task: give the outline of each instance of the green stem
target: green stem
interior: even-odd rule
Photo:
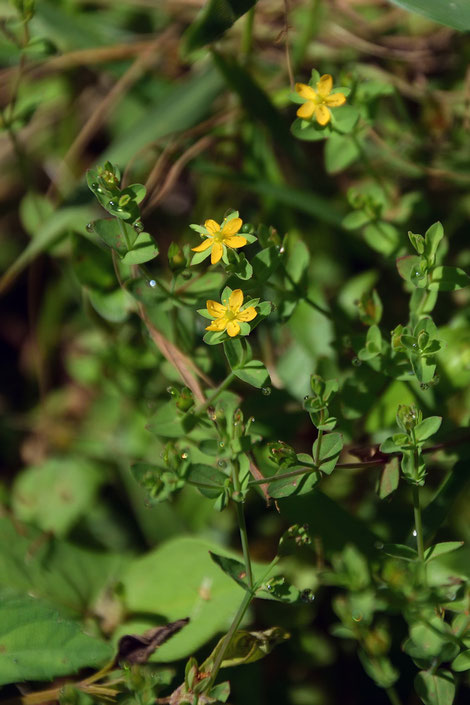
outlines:
[[[210,397],[203,403],[194,409],[193,413],[196,415],[199,415],[206,411],[213,403],[218,396],[231,384],[236,375],[232,371],[222,383],[218,386]],[[191,413],[191,410],[186,413],[188,414]]]
[[[287,279],[293,288],[296,294],[309,305],[317,311],[332,321],[332,317],[331,313],[316,303],[307,295],[303,292],[301,288],[292,278],[288,272],[284,264],[282,263],[283,274]]]
[[[319,469],[315,465],[310,468],[304,468],[286,473],[283,473],[268,477],[258,480],[250,480],[248,483],[249,486],[255,485],[266,484],[277,481],[283,479],[287,479],[293,477],[310,473]]]
[[[216,678],[226,652],[231,642],[233,636],[237,630],[253,598],[253,593],[247,591],[234,618],[233,622],[215,659],[210,680],[205,692],[209,692]]]
[[[243,63],[246,64],[248,63],[252,52],[253,44],[253,31],[255,12],[255,7],[252,7],[246,14],[244,26],[243,31],[242,41],[241,52],[243,59]]]
[[[314,461],[315,466],[318,468],[320,463],[321,446],[323,437],[323,430],[318,429],[318,433],[316,449]],[[324,421],[324,411],[325,410],[321,409],[320,414],[320,425],[322,425]]]
[[[235,501],[236,509],[242,548],[248,585],[251,591],[253,588],[253,579],[251,561],[249,553],[248,538],[244,511],[243,502],[239,501]],[[234,489],[236,493],[240,494],[241,489],[239,475],[239,465],[236,459],[233,463],[233,469],[232,474]]]
[[[421,508],[420,503],[419,488],[416,484],[412,486],[415,527],[417,542],[417,547],[419,560],[424,564],[424,544],[422,522]]]
[[[402,705],[399,697],[394,687],[390,687],[385,689],[385,690],[387,694],[392,705]]]
[[[121,218],[115,217],[118,222],[121,233],[123,236],[126,243],[126,245],[128,252],[131,248],[131,245],[129,241],[127,233],[122,220]]]

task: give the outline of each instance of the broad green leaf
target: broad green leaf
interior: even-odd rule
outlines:
[[[251,360],[242,367],[233,370],[234,374],[243,381],[255,387],[260,388],[266,385],[269,380],[269,375],[265,367],[261,361],[255,360]]]
[[[121,256],[125,255],[133,244],[137,236],[136,231],[129,225],[115,218],[109,219],[100,219],[93,222],[94,230],[97,234],[110,248],[116,250]]]
[[[426,549],[424,556],[426,561],[428,562],[437,558],[443,555],[454,551],[462,547],[464,543],[463,541],[450,541],[448,542],[442,542],[434,545]]]
[[[470,31],[470,6],[466,0],[389,0],[393,3],[404,9],[424,16],[434,21],[464,32]]]
[[[306,469],[301,465],[294,465],[280,472],[283,474],[287,471],[292,472],[298,470],[305,470],[302,474],[292,477],[270,482],[268,489],[269,496],[275,499],[282,499],[294,495],[307,494],[320,482],[320,475],[318,471]]]
[[[169,541],[147,554],[131,562],[123,577],[124,601],[129,612],[163,615],[169,621],[189,617],[190,621],[187,627],[156,651],[155,660],[167,662],[188,656],[219,632],[226,628],[238,608],[243,595],[241,588],[218,568],[210,558],[209,551],[231,555],[216,545],[199,538],[179,537]]]
[[[65,618],[47,603],[32,597],[5,594],[0,601],[0,684],[4,684],[28,681],[38,681],[51,680],[56,677],[70,675],[85,667],[99,667],[112,657],[113,650],[110,645],[83,633],[78,623]]]
[[[72,253],[72,268],[80,283],[84,286],[94,289],[105,291],[114,288],[116,284],[116,276],[114,272],[112,262],[108,252],[97,246],[84,237],[73,233],[71,237]]]
[[[398,458],[394,457],[384,468],[378,480],[376,490],[381,500],[384,499],[397,489],[399,482],[399,467]]]
[[[459,672],[465,671],[470,669],[470,649],[466,649],[468,650],[463,651],[452,661],[451,666],[452,670]]]
[[[325,149],[325,168],[328,173],[334,174],[344,170],[356,161],[359,157],[360,153],[356,143],[349,135],[340,135],[334,133],[328,138]]]
[[[396,265],[399,273],[402,278],[408,281],[411,281],[412,273],[418,268],[421,261],[420,257],[416,255],[404,255],[406,256],[399,257],[396,261]]]
[[[424,250],[425,254],[430,260],[432,265],[434,263],[437,249],[444,235],[443,225],[439,222],[436,222],[426,231],[425,236],[425,241]]]
[[[113,323],[120,323],[127,319],[129,308],[129,303],[128,296],[122,288],[109,292],[103,292],[96,290],[91,290],[88,292],[90,301],[94,309],[106,320]]]
[[[363,235],[366,242],[371,248],[385,255],[390,255],[396,251],[400,243],[400,234],[396,227],[390,223],[382,221],[377,221],[379,222],[371,223],[364,228]]]
[[[44,532],[15,520],[0,518],[0,587],[9,588],[17,592],[47,598],[74,615],[88,612],[102,590],[111,586],[116,580],[126,556],[119,555],[81,548],[67,542],[50,537],[46,541]]]
[[[291,125],[291,133],[298,139],[306,141],[320,141],[325,139],[331,135],[331,131],[321,126],[315,121],[307,121],[297,117]]]
[[[208,465],[200,464],[191,464],[187,478],[188,481],[200,485],[199,490],[202,494],[210,498],[216,498],[224,491],[224,487],[227,476],[219,470]]]
[[[125,254],[122,261],[127,265],[134,265],[147,262],[155,258],[160,253],[157,245],[149,233],[141,232],[135,240],[130,251]]]
[[[358,654],[363,667],[366,672],[375,682],[380,688],[390,688],[399,679],[399,672],[392,664],[390,660],[387,656],[380,655],[372,657],[367,654],[363,649],[359,649]]]
[[[64,536],[87,510],[96,497],[97,491],[104,479],[99,468],[88,460],[68,455],[62,458],[50,458],[41,465],[28,468],[18,475],[13,486],[12,503],[15,516],[21,520],[35,524],[44,531],[51,531],[58,536]]]
[[[470,278],[466,272],[460,268],[447,266],[436,266],[432,271],[430,283],[429,283],[427,288],[432,291],[436,290],[443,291],[455,291],[466,287],[470,285]]]
[[[417,693],[425,705],[452,705],[455,693],[455,685],[454,678],[451,672],[446,670],[441,669],[433,673],[426,671],[422,671],[418,673],[414,681],[415,689]]]
[[[41,226],[47,219],[51,217],[54,211],[54,207],[50,200],[40,193],[30,191],[25,195],[20,204],[19,210],[19,214],[22,226],[30,236],[34,238],[37,232]]]
[[[84,231],[87,223],[94,217],[95,211],[89,206],[84,207],[65,207],[55,212],[40,225],[37,230],[35,236],[19,256],[11,265],[3,275],[0,280],[0,292],[4,291],[13,281],[20,272],[34,260],[36,256],[47,249],[69,230],[80,232]]]
[[[245,355],[242,341],[238,338],[234,338],[223,342],[224,350],[228,362],[232,370],[240,367],[243,363]]]
[[[214,41],[223,35],[233,24],[238,19],[249,10],[256,5],[257,0],[206,0],[206,3],[188,30],[184,33],[182,45],[183,54],[187,54]]]
[[[335,432],[333,433],[325,434],[322,438],[320,448],[319,460],[320,470],[328,475],[332,473],[341,453],[343,446],[343,441],[340,433]],[[318,438],[314,443],[312,449],[312,453],[313,459],[317,457]]]
[[[221,570],[239,585],[246,590],[250,590],[246,579],[247,575],[245,567],[243,563],[230,557],[219,555],[211,551],[209,553],[211,558]]]
[[[442,417],[438,416],[433,416],[425,419],[418,424],[415,428],[415,436],[417,441],[423,441],[427,439],[436,433],[439,429],[441,425],[442,421]]]

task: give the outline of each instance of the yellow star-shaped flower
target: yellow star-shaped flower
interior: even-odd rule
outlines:
[[[206,327],[206,330],[211,331],[221,332],[226,330],[230,337],[236,337],[240,332],[240,327],[239,322],[248,322],[254,319],[258,315],[254,307],[250,306],[240,311],[243,304],[244,296],[241,289],[235,289],[230,295],[228,301],[228,305],[224,305],[215,301],[207,300],[206,305],[208,314],[214,319],[210,325]]]
[[[229,220],[225,220],[221,227],[215,220],[209,219],[205,221],[204,226],[206,233],[202,233],[206,238],[201,244],[191,250],[195,252],[201,252],[211,248],[211,264],[216,264],[222,258],[224,246],[235,248],[244,247],[247,243],[247,239],[241,235],[236,235],[242,226],[243,222],[238,216]]]
[[[300,83],[296,83],[295,88],[296,92],[306,101],[301,105],[297,111],[297,116],[303,119],[314,119],[322,126],[327,125],[331,119],[331,113],[329,108],[343,106],[347,99],[343,93],[338,93],[330,94],[333,87],[333,80],[331,75],[325,74],[318,80],[316,92],[311,86]]]

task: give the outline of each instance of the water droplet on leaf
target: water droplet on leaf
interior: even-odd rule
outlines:
[[[148,283],[150,287],[155,288],[157,285],[156,281],[153,279],[148,282]]]
[[[94,224],[93,222],[89,222],[86,226],[86,231],[90,233],[94,232]]]
[[[358,357],[356,357],[352,359],[352,364],[357,367],[361,366],[362,362]]]
[[[263,387],[262,386],[261,391],[264,396],[269,396],[271,393],[271,387],[267,386],[268,387]]]

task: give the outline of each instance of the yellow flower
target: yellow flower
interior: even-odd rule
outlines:
[[[205,232],[204,234],[206,238],[200,245],[192,249],[192,251],[201,252],[211,248],[211,264],[216,264],[222,258],[224,245],[233,248],[244,247],[247,243],[247,239],[241,235],[236,235],[242,226],[243,222],[238,216],[229,220],[225,220],[221,226],[215,221],[211,219],[206,220],[204,224]]]
[[[215,319],[210,325],[206,327],[206,330],[220,332],[226,330],[230,337],[236,337],[240,332],[240,327],[239,322],[248,322],[252,320],[258,315],[253,305],[240,311],[244,297],[241,289],[235,289],[230,295],[228,301],[228,305],[224,305],[215,301],[209,300],[206,303],[207,310],[210,316]]]
[[[317,92],[311,86],[300,83],[295,84],[295,91],[307,101],[301,105],[297,111],[297,116],[303,119],[310,119],[314,117],[321,126],[327,125],[331,118],[331,113],[329,108],[342,106],[346,102],[346,98],[344,94],[340,93],[331,94],[333,83],[332,75],[326,74],[321,77],[317,83]]]

